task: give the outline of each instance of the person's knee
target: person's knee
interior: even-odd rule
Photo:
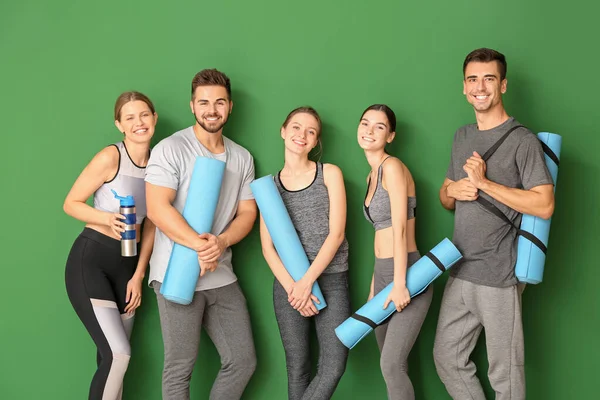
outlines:
[[[130,354],[116,353],[114,354],[113,355],[113,366],[115,366],[119,368],[119,370],[125,371],[128,367],[129,362],[131,357]]]
[[[399,376],[407,373],[407,362],[406,358],[397,356],[393,357],[390,354],[389,356],[384,353],[381,357],[380,362],[380,367],[385,380],[388,381],[393,381],[397,380]]]
[[[254,351],[246,351],[241,353],[233,354],[233,358],[226,362],[223,362],[222,367],[223,369],[232,371],[236,375],[242,377],[249,380],[255,371],[256,370],[257,362],[256,356]]]
[[[447,350],[436,340],[434,343],[433,353],[434,363],[438,371],[444,367],[444,366],[447,362]]]
[[[246,374],[248,378],[252,376],[254,373],[256,369],[257,365],[257,359],[255,353],[253,352],[252,354],[248,355],[240,362],[246,372]]]
[[[331,362],[325,367],[327,370],[327,374],[333,377],[336,381],[340,379],[345,372],[347,361],[346,357],[336,359],[332,357]]]
[[[123,344],[113,349],[111,353],[112,360],[111,361],[113,366],[115,366],[124,371],[126,370],[130,361],[131,355],[131,348],[128,342]]]
[[[450,375],[453,375],[459,368],[456,356],[456,349],[453,349],[446,343],[436,340],[434,343],[433,353],[434,363],[438,376],[443,380]]]
[[[305,358],[304,355],[297,357],[289,357],[289,354],[286,358],[286,368],[289,380],[293,382],[306,380],[307,378],[310,379],[311,370],[310,361]]]
[[[181,358],[169,357],[169,355],[165,355],[165,358],[163,368],[163,376],[166,381],[173,382],[190,382],[192,373],[195,363],[195,358],[191,357]]]

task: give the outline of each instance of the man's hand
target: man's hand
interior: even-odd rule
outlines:
[[[218,265],[218,261],[212,262],[204,262],[199,260],[200,268],[200,277],[201,277],[207,272],[211,272],[215,271]]]
[[[205,263],[211,263],[216,262],[221,255],[227,247],[223,240],[216,236],[209,233],[204,233],[199,235],[199,238],[206,240],[206,243],[200,247],[197,252],[199,260]]]
[[[470,182],[469,178],[464,178],[452,183],[447,186],[446,191],[447,196],[455,199],[461,201],[472,201],[478,199],[478,189]]]
[[[478,189],[482,189],[487,182],[486,173],[486,163],[477,152],[473,152],[473,156],[468,159],[466,163],[463,167],[463,170],[467,173],[469,181],[473,185]]]

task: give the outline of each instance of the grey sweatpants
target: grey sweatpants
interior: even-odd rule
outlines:
[[[219,288],[195,292],[192,304],[182,305],[167,301],[160,293],[160,283],[153,281],[153,287],[157,296],[164,347],[164,364],[162,386],[163,400],[190,400],[189,384],[199,348],[201,328],[203,326],[216,347],[221,359],[221,368],[213,385],[210,395],[210,400],[235,400],[240,398],[256,367],[256,358],[249,316],[245,298],[237,282]]]
[[[410,352],[418,336],[423,323],[425,319],[433,297],[433,289],[431,285],[426,291],[411,299],[409,305],[400,312],[395,312],[386,322],[375,329],[376,338],[381,354],[380,365],[387,389],[388,399],[393,400],[415,400],[414,389],[408,375],[408,365],[407,360]],[[374,294],[378,293],[390,283],[393,282],[394,272],[394,265],[393,258],[378,259],[375,263],[374,274]],[[408,256],[408,268],[420,258],[419,252],[410,252]]]
[[[496,394],[496,400],[512,400],[525,399],[524,344],[521,310],[521,295],[524,288],[522,284],[501,288],[480,285],[456,278],[449,277],[445,288],[440,311],[434,348],[434,358],[437,371],[448,392],[453,399],[468,400],[486,400],[480,383],[475,374],[476,368],[470,357],[482,329],[485,328],[486,343],[489,366],[488,375],[490,383]]]

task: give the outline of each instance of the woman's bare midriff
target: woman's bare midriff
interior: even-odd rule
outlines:
[[[86,224],[86,227],[90,228],[99,232],[116,240],[120,240],[120,236],[116,237],[112,230],[107,226],[102,225],[90,224]],[[141,229],[141,224],[136,224],[136,240],[139,244],[141,237],[140,233]]]
[[[393,241],[393,227],[387,227],[389,228],[382,229],[375,232],[374,249],[375,258],[390,258],[394,256]],[[417,251],[417,247],[415,239],[415,220],[414,218],[407,221],[406,226],[407,253]]]

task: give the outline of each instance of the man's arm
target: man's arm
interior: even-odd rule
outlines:
[[[534,187],[528,190],[510,188],[486,179],[481,185],[480,189],[492,197],[496,200],[521,213],[539,217],[544,219],[548,219],[552,216],[554,209],[554,186],[550,184],[542,185]]]
[[[206,243],[206,240],[200,238],[194,230],[172,204],[176,196],[176,190],[166,187],[156,185],[146,182],[146,194],[147,216],[156,226],[172,240],[179,244],[197,251]]]
[[[227,248],[239,242],[250,233],[257,216],[257,208],[255,200],[251,199],[247,200],[241,200],[238,204],[235,217],[227,229],[218,236],[206,233],[199,236],[200,239],[206,239],[206,244],[200,247],[198,251],[200,261],[208,262],[215,262]]]
[[[447,178],[446,177],[439,192],[439,198],[442,205],[442,206],[448,210],[454,210],[455,208],[455,201],[456,199],[448,195],[448,187],[455,182]]]
[[[548,219],[552,216],[554,209],[554,193],[552,184],[546,184],[533,187],[528,190],[514,188],[510,188],[494,182],[486,178],[486,166],[485,162],[477,152],[474,152],[463,168],[474,186],[486,193],[496,200],[521,213],[539,217],[544,219]]]

